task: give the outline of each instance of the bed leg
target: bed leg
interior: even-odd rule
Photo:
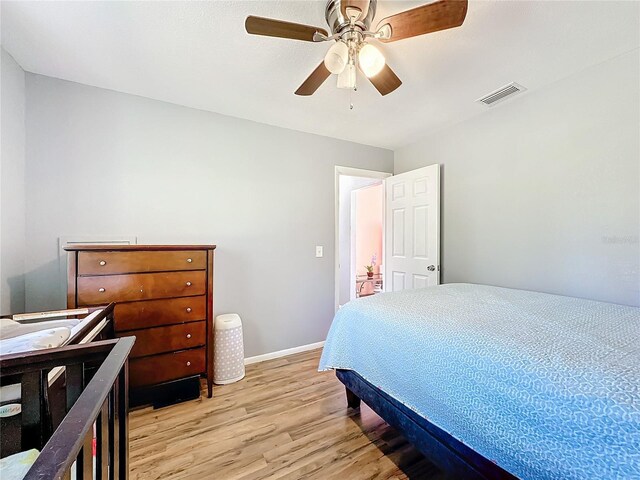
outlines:
[[[357,409],[360,407],[361,399],[354,394],[351,390],[346,387],[345,387],[347,402],[348,407],[355,409]]]

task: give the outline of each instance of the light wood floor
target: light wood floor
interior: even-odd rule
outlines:
[[[332,372],[317,373],[320,351],[316,350],[248,366],[245,379],[235,384],[214,387],[214,398],[197,400],[157,410],[147,408],[130,413],[130,454],[132,479],[302,479],[418,479],[441,480],[446,478],[404,439],[363,404],[360,412],[347,409],[343,387]]]

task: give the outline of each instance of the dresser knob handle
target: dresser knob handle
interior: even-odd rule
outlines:
[[[192,309],[191,307],[187,307],[186,310],[187,313],[191,313]]]
[[[190,360],[189,362],[188,360],[186,363],[187,366],[190,366],[191,364]]]
[[[105,292],[105,288],[99,288],[98,291],[102,293]]]
[[[188,258],[187,261],[188,263],[192,263],[192,259],[190,258]]]
[[[193,284],[189,281],[187,283],[186,281],[186,286],[189,287]]]
[[[102,259],[99,263],[100,266],[104,266],[106,265],[106,261],[103,260]]]
[[[191,334],[189,332],[186,336],[187,339],[190,339],[191,338]]]

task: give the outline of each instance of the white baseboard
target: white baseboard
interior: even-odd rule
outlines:
[[[278,351],[260,355],[246,358],[244,361],[245,365],[253,364],[294,354],[316,349],[323,347],[325,342],[321,341],[316,343],[300,346]]]

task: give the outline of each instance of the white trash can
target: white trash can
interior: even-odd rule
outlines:
[[[239,315],[235,314],[224,314],[216,317],[215,321],[214,336],[214,384],[228,384],[241,380],[245,375],[242,324]]]

